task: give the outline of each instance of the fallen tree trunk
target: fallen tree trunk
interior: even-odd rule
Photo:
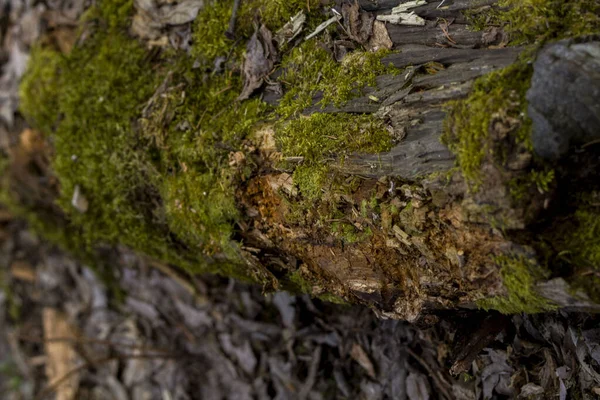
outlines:
[[[227,141],[202,137],[204,126],[220,116],[219,112],[194,110],[192,118],[178,122],[172,100],[190,98],[196,89],[170,72],[143,109],[140,123],[134,126],[136,153],[147,138],[144,184],[125,197],[140,212],[111,235],[99,235],[112,221],[86,222],[112,199],[93,194],[104,192],[83,181],[60,179],[67,155],[55,163],[63,197],[61,212],[47,196],[25,192],[25,182],[31,182],[31,165],[46,163],[39,160],[40,147],[13,147],[10,183],[19,201],[35,209],[32,218],[53,218],[52,225],[67,217],[69,233],[79,232],[90,241],[121,243],[185,267],[195,262],[221,273],[247,276],[272,289],[299,289],[324,298],[366,304],[382,316],[412,320],[437,310],[483,307],[507,312],[537,312],[562,307],[598,311],[594,286],[600,257],[598,250],[598,150],[596,134],[598,126],[598,43],[592,36],[565,42],[548,48],[507,46],[508,38],[500,26],[490,26],[484,31],[471,30],[466,15],[496,13],[495,2],[448,1],[443,8],[438,1],[425,3],[410,10],[423,19],[423,26],[385,25],[395,51],[380,59],[383,65],[393,64],[394,71],[382,70],[372,87],[355,88],[350,100],[325,104],[327,91],[312,91],[312,102],[301,109],[301,115],[288,114],[289,121],[313,121],[316,115],[337,116],[335,122],[361,114],[383,124],[395,142],[391,150],[374,154],[329,152],[329,157],[308,161],[309,153],[286,151],[306,139],[294,136],[284,142],[287,121],[263,124],[236,148]],[[222,232],[229,199],[212,193],[212,187],[229,181],[221,171],[235,169],[235,206],[239,213],[231,237],[237,244],[227,251],[211,230]],[[342,7],[346,35],[358,37],[351,24],[388,15],[397,1],[366,2]],[[255,86],[251,56],[256,48],[276,54],[269,32],[261,29],[250,39],[244,68],[247,89],[262,86],[263,75]],[[208,156],[189,158],[196,146],[224,147],[229,159],[214,158],[205,173],[219,178],[205,187],[198,168]],[[317,195],[310,195],[298,170],[320,166]],[[130,235],[127,227],[139,220],[147,221],[164,243],[143,232]],[[283,93],[265,96],[282,119],[286,93],[295,87],[284,87]],[[115,201],[102,217],[117,218],[129,205]],[[64,120],[50,124],[46,138],[63,137]],[[189,133],[195,139],[172,156],[164,156]],[[568,123],[567,114],[555,119],[556,110],[577,100]],[[344,33],[333,33],[333,57],[342,42],[348,47]],[[280,85],[285,85],[294,64],[283,62]],[[86,163],[84,154],[68,154],[75,168]],[[543,139],[550,128],[554,133],[554,148]],[[531,128],[525,96],[534,115]],[[240,115],[229,113],[223,127]],[[104,180],[107,175],[103,170],[93,179]],[[368,129],[360,122],[356,136]],[[94,171],[89,164],[77,174]],[[41,186],[56,188],[46,180]],[[227,93],[230,84],[216,94]],[[540,50],[537,64],[531,65]],[[533,88],[527,92],[533,75]]]

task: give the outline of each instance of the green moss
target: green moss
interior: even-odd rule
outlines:
[[[580,0],[576,1],[566,0],[503,0],[499,2],[499,7],[508,7],[507,11],[500,13],[499,20],[506,24],[505,29],[510,33],[512,43],[516,45],[530,43],[540,44],[552,40],[599,33],[600,29],[600,3],[595,0]]]
[[[353,225],[353,224],[341,222],[335,222],[332,226],[332,231],[336,237],[338,237],[343,240],[345,244],[352,244],[361,242],[368,239],[372,237],[373,235],[372,229],[369,226],[362,230],[360,230]]]
[[[542,194],[549,192],[551,186],[555,179],[555,170],[547,168],[544,170],[539,171],[534,169],[523,175],[519,175],[508,182],[509,191],[513,200],[517,201],[526,200],[528,195],[533,188]]]
[[[233,48],[235,41],[227,38],[225,34],[228,28],[230,17],[231,17],[233,1],[230,0],[226,1],[214,1],[207,4],[199,13],[194,22],[192,56],[199,59],[206,64],[210,64],[218,56],[226,57]],[[242,47],[238,45],[238,55]],[[239,21],[244,21],[241,17]]]
[[[449,110],[446,118],[442,140],[456,156],[458,165],[463,175],[475,190],[481,183],[481,166],[487,155],[493,152],[492,143],[489,136],[493,119],[497,116],[513,118],[522,122],[516,132],[511,132],[516,143],[522,143],[527,149],[532,150],[532,145],[530,137],[531,123],[526,114],[527,103],[525,98],[526,92],[529,87],[533,68],[525,62],[519,62],[510,66],[486,75],[476,80],[472,92],[466,99],[453,101],[447,104]]]
[[[583,266],[587,266],[600,271],[600,220],[597,208],[587,207],[582,207],[575,212],[576,229],[571,234],[569,238],[569,243],[568,247],[577,261],[576,263]]]
[[[241,78],[228,75],[204,82],[200,73],[192,73],[187,60],[175,61],[174,81],[189,80],[188,93],[179,87],[158,99],[161,106],[171,106],[167,116],[156,111],[138,124],[142,109],[165,75],[150,64],[150,58],[142,45],[127,35],[130,8],[121,2],[106,0],[86,14],[86,21],[97,21],[98,26],[82,45],[77,47],[68,55],[59,55],[47,49],[34,48],[31,65],[21,88],[23,99],[22,110],[29,120],[54,141],[55,156],[52,165],[62,187],[58,202],[65,214],[70,227],[53,226],[34,217],[36,213],[29,213],[31,222],[43,232],[72,248],[91,247],[99,243],[120,243],[155,257],[198,271],[217,271],[236,263],[236,247],[229,242],[233,221],[237,215],[227,158],[231,148],[238,148],[245,134],[256,120],[252,118],[264,110],[265,106],[254,100],[241,105],[233,101],[241,87]],[[70,201],[77,186],[89,202],[89,209],[83,214],[73,208]],[[204,256],[225,251],[230,261],[215,263]],[[196,131],[181,129],[183,123],[200,129]],[[40,66],[47,59],[53,61]]]
[[[537,43],[539,45],[548,41],[597,33],[600,29],[600,4],[594,0],[582,0],[578,1],[562,0],[500,0],[497,7],[466,11],[471,30],[482,30],[490,26],[503,26],[505,31],[510,34],[511,44],[518,45]]]
[[[318,5],[318,0],[260,0],[253,0],[243,1],[236,17],[235,32],[236,39],[231,39],[226,37],[233,8],[233,0],[221,0],[208,2],[198,15],[194,22],[192,56],[200,60],[204,65],[211,67],[215,57],[223,57],[235,60],[241,56],[246,45],[247,40],[252,34],[254,30],[253,21],[264,23],[272,32],[276,32],[280,28],[296,14],[302,10],[308,11],[309,6],[315,10]]]
[[[20,110],[26,115],[30,116],[30,121],[44,132],[51,132],[57,120],[59,112],[58,98],[54,96],[59,90],[59,79],[60,69],[64,61],[62,55],[52,50],[36,45],[31,50],[28,73],[23,77],[19,90],[20,100]]]
[[[545,276],[544,271],[533,261],[523,256],[510,255],[512,256],[498,256],[493,259],[500,268],[500,273],[502,280],[508,295],[484,299],[477,302],[478,307],[488,310],[493,309],[505,314],[526,313],[537,313],[552,310],[556,308],[554,304],[539,295],[535,290],[535,282]]]
[[[278,109],[278,114],[284,119],[297,115],[312,104],[313,98],[320,94],[322,98],[319,103],[323,107],[332,104],[339,106],[354,97],[360,96],[362,90],[366,87],[376,85],[376,76],[387,73],[395,74],[400,71],[393,67],[384,65],[380,60],[390,51],[382,50],[374,53],[370,52],[356,51],[347,55],[341,63],[336,62],[328,52],[315,40],[311,40],[296,48],[283,58],[282,63],[283,74],[280,80],[284,85],[286,91]]]
[[[391,137],[381,121],[370,115],[353,115],[316,113],[307,117],[303,116],[278,124],[276,140],[285,157],[304,157],[304,165],[313,166],[327,160],[343,160],[345,156],[353,152],[377,152],[389,150],[391,146]]]
[[[136,150],[137,141],[132,132],[132,125],[138,113],[139,104],[151,95],[158,80],[147,64],[146,52],[142,46],[129,38],[114,17],[129,8],[105,0],[97,13],[89,13],[88,18],[98,15],[102,16],[111,10],[107,28],[95,31],[86,41],[84,46],[77,47],[67,56],[61,56],[49,50],[34,48],[30,68],[21,87],[23,103],[22,110],[32,123],[47,134],[52,134],[56,153],[53,168],[61,183],[61,194],[59,203],[71,221],[81,227],[85,243],[90,244],[102,240],[113,242],[119,241],[134,247],[144,247],[157,240],[146,215],[132,200],[146,192],[154,175],[146,155]],[[81,214],[70,205],[75,186],[80,186],[90,205],[88,212]]]
[[[47,223],[39,213],[23,210],[45,235],[53,236],[66,247],[91,249],[99,243],[122,244],[152,256],[186,267],[191,271],[223,272],[236,277],[244,276],[237,244],[231,240],[236,220],[240,218],[235,199],[236,190],[253,167],[251,156],[241,165],[230,164],[230,154],[244,150],[246,136],[257,122],[276,118],[276,140],[285,156],[301,156],[305,161],[294,171],[294,179],[300,189],[302,208],[317,199],[331,174],[327,162],[341,162],[350,151],[384,151],[392,146],[389,135],[380,122],[371,116],[317,114],[307,117],[299,116],[317,94],[323,93],[322,104],[340,104],[359,93],[364,85],[375,85],[375,75],[393,71],[379,62],[384,53],[373,54],[357,52],[340,65],[311,40],[284,57],[282,81],[289,92],[276,109],[258,99],[236,102],[243,85],[239,70],[247,40],[254,30],[252,22],[256,10],[271,29],[278,28],[299,10],[308,8],[307,1],[275,2],[259,0],[245,2],[239,14],[236,34],[241,40],[234,42],[224,36],[231,13],[232,1],[208,3],[199,14],[193,29],[192,58],[170,51],[151,56],[143,46],[128,35],[132,5],[131,1],[104,0],[84,14],[86,39],[67,56],[42,47],[34,47],[30,67],[21,87],[23,112],[32,123],[53,141],[55,153],[52,166],[60,184],[59,204],[64,213],[64,220]],[[76,187],[90,203],[86,212],[79,212],[70,204]],[[321,218],[329,218],[338,212],[335,201],[317,207]],[[228,58],[224,73],[206,72],[220,55]],[[200,61],[203,68],[193,68],[194,61]],[[319,79],[312,75],[316,70],[323,71]],[[161,82],[167,85],[155,93]]]

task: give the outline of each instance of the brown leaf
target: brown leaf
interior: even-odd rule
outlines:
[[[358,2],[356,1],[352,4],[344,4],[342,8],[342,14],[344,21],[344,25],[351,39],[363,44],[367,42],[373,30],[373,25],[375,18],[372,13],[365,12],[361,12]]]
[[[251,94],[263,84],[265,78],[272,70],[277,55],[277,51],[274,46],[272,34],[265,25],[262,25],[253,35],[247,45],[245,60],[243,65],[244,81],[244,87],[237,100],[241,101],[249,98]]]

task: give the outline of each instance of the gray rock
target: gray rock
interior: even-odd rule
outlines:
[[[600,139],[600,41],[585,41],[573,39],[565,40],[548,45],[541,50],[534,64],[534,71],[530,88],[527,93],[529,115],[533,122],[532,137],[535,151],[539,156],[549,159],[557,159],[566,154],[570,146],[585,144]]]

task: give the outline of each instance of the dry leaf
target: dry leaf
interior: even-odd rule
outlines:
[[[362,44],[366,43],[371,35],[375,18],[372,13],[365,12],[361,12],[358,2],[355,1],[353,4],[344,4],[342,8],[342,15],[344,19],[344,25],[348,34],[352,40],[354,40]]]
[[[243,65],[244,81],[244,87],[237,100],[241,101],[249,98],[251,94],[263,84],[265,78],[272,70],[277,55],[277,51],[273,44],[272,34],[265,25],[261,25],[260,29],[256,30],[247,45],[245,60]]]
[[[372,379],[376,379],[375,369],[369,357],[362,347],[358,343],[354,343],[352,347],[350,355],[367,373]]]
[[[36,274],[35,270],[30,263],[23,261],[16,261],[11,264],[10,271],[11,269],[11,275],[13,278],[32,283],[36,281]]]

